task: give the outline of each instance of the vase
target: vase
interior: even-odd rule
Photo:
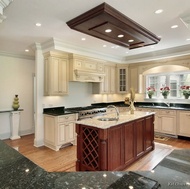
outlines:
[[[167,99],[167,95],[163,95],[164,99]]]
[[[20,106],[19,104],[19,100],[18,95],[15,95],[15,96],[12,107],[16,112]]]
[[[131,101],[130,106],[130,113],[133,114],[134,114],[135,106],[134,105],[134,101]]]
[[[189,97],[189,95],[184,95],[185,99],[188,99]]]
[[[151,93],[150,95],[149,93],[148,96],[151,100],[152,96]]]

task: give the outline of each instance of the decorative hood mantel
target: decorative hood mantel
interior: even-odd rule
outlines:
[[[70,28],[89,35],[99,38],[112,43],[132,49],[156,44],[161,40],[157,36],[129,18],[120,12],[109,5],[104,3],[86,12],[71,20],[66,23]]]

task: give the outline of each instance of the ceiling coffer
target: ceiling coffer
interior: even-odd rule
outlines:
[[[98,38],[112,43],[118,45],[126,47],[132,49],[152,45],[157,44],[160,40],[160,38],[140,25],[129,18],[115,9],[109,5],[104,3],[86,12],[71,20],[66,23],[70,28],[81,32]]]

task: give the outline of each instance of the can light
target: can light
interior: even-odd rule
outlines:
[[[171,26],[172,29],[174,29],[178,27],[178,25],[175,25]]]
[[[41,23],[36,23],[37,28],[38,27],[41,27]]]
[[[112,30],[110,29],[106,29],[105,32],[108,33],[112,32]]]
[[[118,38],[123,38],[124,36],[125,35],[122,34],[118,35]]]

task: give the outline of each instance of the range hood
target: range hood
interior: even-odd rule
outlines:
[[[92,58],[78,55],[72,54],[70,54],[69,57],[69,65],[70,73],[69,75],[70,79],[69,79],[70,81],[89,82],[103,82],[105,74],[104,69],[104,61],[97,59]]]
[[[115,9],[109,5],[105,3],[100,5],[67,22],[67,24],[70,28],[78,31],[95,37],[112,43],[118,45],[126,47],[130,49],[138,48],[146,46],[151,45],[157,44],[160,40],[157,36],[129,18]]]

